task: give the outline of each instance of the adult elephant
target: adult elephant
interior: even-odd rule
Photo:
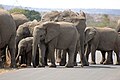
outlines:
[[[81,58],[81,64],[84,66],[88,66],[89,64],[87,61],[85,56],[84,55],[84,44],[85,36],[84,31],[86,27],[86,16],[84,12],[82,10],[80,13],[76,13],[70,10],[66,10],[62,12],[58,12],[60,13],[57,12],[59,14],[50,16],[50,18],[48,18],[45,16],[50,14],[47,14],[43,16],[43,21],[47,21],[47,20],[51,21],[55,21],[60,22],[61,21],[70,22],[74,24],[78,31],[80,35],[81,35],[79,39],[80,39],[80,49],[81,53],[80,58],[81,56],[80,60]],[[75,57],[76,59],[76,56]]]
[[[21,39],[28,37],[32,37],[34,27],[39,24],[39,22],[35,20],[27,22],[26,21],[23,25],[22,23],[18,28],[16,32],[17,32],[16,36],[16,40],[17,44]]]
[[[51,60],[51,64],[50,67],[56,67],[55,61],[54,54],[55,49],[60,49],[67,50],[67,51],[69,55],[68,58],[69,56],[68,64],[67,62],[66,67],[73,67],[74,65],[73,63],[74,59],[74,55],[76,47],[77,42],[79,38],[79,35],[77,30],[72,23],[66,22],[46,22],[44,23],[43,23],[40,25],[34,28],[33,35],[34,39],[33,37],[33,54],[32,52],[33,60],[33,67],[36,67],[35,63],[36,51],[37,44],[38,46],[42,45],[40,43],[41,40],[45,40],[45,43],[48,44],[48,51],[50,55]],[[43,54],[39,54],[42,56],[40,58],[42,59],[40,60],[43,67],[44,63],[44,56]],[[39,49],[40,51],[40,48]]]
[[[116,64],[120,64],[119,53],[120,50],[119,45],[119,39],[118,34],[114,29],[108,28],[104,27],[106,28],[91,27],[87,27],[85,30],[85,43],[89,45],[88,46],[86,53],[85,53],[88,60],[89,53],[91,52],[92,56],[92,62],[90,63],[95,64],[96,64],[95,59],[95,51],[98,50],[102,51],[103,54],[105,54],[105,52],[108,52],[108,56],[107,60],[104,61],[104,64],[111,64],[113,63],[111,59],[112,59],[112,51],[115,51],[117,57],[117,61]],[[104,55],[103,57],[105,57]]]
[[[24,14],[20,13],[13,13],[11,14],[15,22],[16,26],[16,31],[18,29],[19,25],[23,24],[24,23],[30,21],[28,19]]]
[[[16,40],[15,42],[16,32],[16,26],[14,21],[12,17],[6,10],[0,9],[0,49],[3,49],[4,47],[4,51],[8,45],[9,52],[10,50],[11,60],[11,67],[16,67],[15,56],[15,44]]]
[[[39,24],[39,22],[35,20],[27,22],[25,22],[25,23],[20,25],[17,30],[16,33],[17,31],[16,38],[16,52],[15,57],[17,57],[18,53],[18,47],[19,41],[23,39],[24,38],[28,37],[32,37],[33,36],[32,33],[33,35],[33,30],[35,26]]]

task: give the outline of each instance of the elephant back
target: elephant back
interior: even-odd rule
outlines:
[[[11,36],[15,36],[16,34],[16,28],[15,23],[12,17],[8,11],[1,9],[0,10],[0,33],[1,43],[2,41],[3,45],[8,44],[9,40],[10,40]]]
[[[18,29],[19,25],[23,24],[24,23],[30,21],[28,19],[24,14],[20,13],[13,13],[11,14],[14,20],[16,25],[16,29]]]

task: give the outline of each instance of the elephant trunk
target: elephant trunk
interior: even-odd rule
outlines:
[[[16,36],[16,49],[15,58],[17,56],[18,52],[18,47],[19,41],[23,39],[24,38],[20,36]]]
[[[2,42],[2,38],[0,34],[0,44]]]
[[[16,56],[16,62],[20,61],[19,60],[19,56],[22,54],[23,50],[24,49],[20,48],[19,47],[18,52]]]
[[[38,43],[40,43],[40,39],[38,38],[41,38],[37,36],[33,36],[33,41],[32,54],[32,59],[33,67],[36,67],[36,56],[37,52],[35,51],[37,51]]]

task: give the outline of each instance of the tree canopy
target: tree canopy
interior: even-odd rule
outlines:
[[[41,14],[38,12],[34,10],[23,9],[19,8],[14,8],[8,11],[11,13],[14,13],[15,12],[24,14],[27,18],[31,21],[35,19],[39,21],[40,19],[41,21]]]

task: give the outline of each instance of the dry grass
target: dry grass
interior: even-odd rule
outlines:
[[[14,71],[11,69],[0,69],[0,74],[5,73],[10,71]]]

